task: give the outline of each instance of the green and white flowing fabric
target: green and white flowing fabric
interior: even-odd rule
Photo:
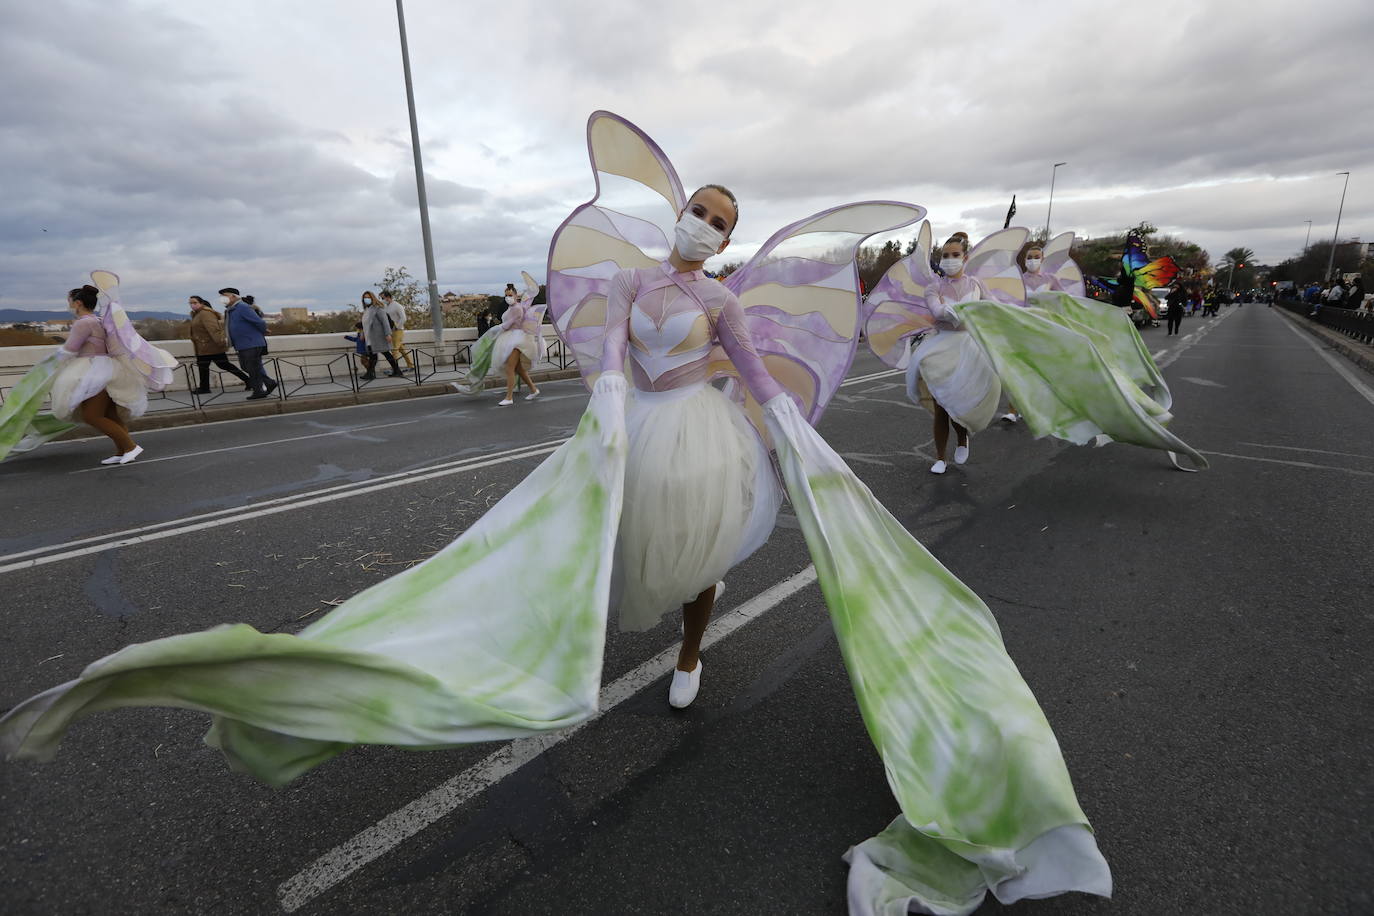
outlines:
[[[73,428],[77,425],[59,419],[41,410],[61,363],[58,355],[54,353],[35,364],[9,393],[0,409],[0,461],[12,454],[28,451]]]
[[[359,594],[298,635],[264,634],[243,623],[131,646],[87,667],[78,678],[23,702],[0,720],[0,750],[10,757],[51,758],[68,726],[93,711],[128,706],[167,706],[201,710],[214,716],[207,742],[221,749],[232,767],[279,786],[357,743],[431,749],[569,728],[593,715],[597,707],[613,559],[622,505],[626,455],[624,379],[602,376],[576,434],[459,538],[431,559]],[[902,813],[882,834],[851,849],[850,908],[858,916],[917,912],[970,913],[990,890],[1003,902],[1073,890],[1110,894],[1110,875],[1077,801],[1054,734],[1010,658],[987,606],[922,547],[882,506],[808,424],[786,394],[765,404],[765,416],[833,621],[866,726],[880,754]]]
[[[485,379],[491,369],[494,347],[504,328],[498,324],[490,329],[481,336],[473,347],[471,353],[470,369],[468,375],[463,381],[455,383],[461,392],[468,395],[475,395],[483,391]]]
[[[243,623],[131,646],[88,666],[78,678],[22,702],[0,720],[0,749],[7,757],[51,758],[66,728],[90,712],[126,706],[166,706],[206,711],[215,717],[206,741],[222,749],[232,767],[279,786],[355,744],[389,744],[418,750],[516,737],[573,726],[596,711],[613,556],[620,511],[626,447],[622,398],[594,396],[575,434],[466,532],[435,556],[357,595],[297,635],[264,634]]]
[[[1143,391],[1167,410],[1172,407],[1172,397],[1166,382],[1126,311],[1110,304],[1055,291],[1033,293],[1029,298],[1029,304],[1075,324],[1067,326],[1086,326],[1103,336],[1094,339],[1101,355],[1123,372]]]
[[[1057,741],[1034,697],[1005,650],[996,621],[984,603],[913,538],[796,412],[770,404],[766,414],[790,498],[810,550],[866,727],[883,760],[888,779],[902,812],[884,832],[850,850],[849,907],[856,916],[915,913],[962,914],[975,910],[989,889],[1003,903],[1075,890],[1110,896],[1111,878],[1075,796]]]
[[[1165,427],[1173,417],[1164,405],[1169,399],[1162,377],[1141,364],[1149,355],[1134,350],[1123,342],[1122,331],[1103,317],[1079,311],[1093,323],[1079,322],[1061,300],[1053,311],[1035,307],[1023,308],[990,301],[973,301],[950,306],[965,329],[972,333],[988,354],[1008,396],[1036,436],[1052,436],[1081,445],[1091,442],[1119,441],[1188,456],[1197,468],[1207,468],[1206,459]],[[1138,380],[1165,391],[1158,401],[1143,390]]]

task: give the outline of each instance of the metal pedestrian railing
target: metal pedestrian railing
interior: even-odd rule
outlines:
[[[1365,344],[1374,345],[1374,313],[1367,309],[1349,309],[1302,302],[1297,300],[1280,300],[1278,304],[1289,311],[1301,315]]]

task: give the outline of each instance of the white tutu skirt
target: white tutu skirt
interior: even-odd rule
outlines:
[[[933,413],[935,403],[943,407],[953,420],[971,432],[976,432],[986,428],[996,414],[1001,395],[1000,380],[982,347],[967,331],[942,330],[923,339],[912,353],[907,368],[907,385],[909,397]]]
[[[100,356],[68,358],[55,375],[50,392],[51,411],[57,418],[68,421],[81,421],[79,413],[81,403],[105,390],[119,408],[121,417],[125,420],[143,415],[147,407],[147,390],[143,378],[125,357]]]
[[[512,352],[519,351],[522,357],[522,362],[531,365],[537,362],[538,356],[535,339],[529,334],[517,328],[512,328],[501,333],[493,347],[492,369],[501,370]]]
[[[612,592],[621,630],[647,630],[658,624],[665,614],[692,600],[765,542],[774,527],[782,495],[767,450],[742,410],[717,389],[705,383],[665,392],[631,391],[627,403],[626,422],[628,453]]]

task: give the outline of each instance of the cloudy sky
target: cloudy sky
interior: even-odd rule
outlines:
[[[688,186],[721,181],[738,191],[744,210],[731,255],[745,254],[783,224],[833,204],[870,197],[908,200],[928,207],[937,235],[998,229],[1011,194],[1018,194],[1018,224],[1044,224],[1052,163],[1060,160],[1053,227],[1097,236],[1146,220],[1202,243],[1215,257],[1240,244],[1271,264],[1300,251],[1311,219],[1313,241],[1332,237],[1344,169],[1352,172],[1340,235],[1374,240],[1373,4],[1369,0],[1002,3],[745,1],[703,6],[632,0],[408,0],[406,8],[441,290],[493,292],[524,268],[541,276],[552,229],[593,190],[583,137],[587,114],[604,107],[637,122],[669,152]],[[389,0],[223,0],[208,2],[46,0],[5,4],[0,32],[0,307],[57,308],[94,266],[119,272],[129,306],[181,310],[187,297],[231,285],[256,293],[264,307],[340,308],[394,264],[424,274],[394,3]]]

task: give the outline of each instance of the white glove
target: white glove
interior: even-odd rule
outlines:
[[[601,429],[601,444],[608,448],[625,448],[627,441],[625,422],[625,401],[627,390],[626,380],[620,371],[608,371],[601,374],[594,385],[589,408],[596,417]]]

